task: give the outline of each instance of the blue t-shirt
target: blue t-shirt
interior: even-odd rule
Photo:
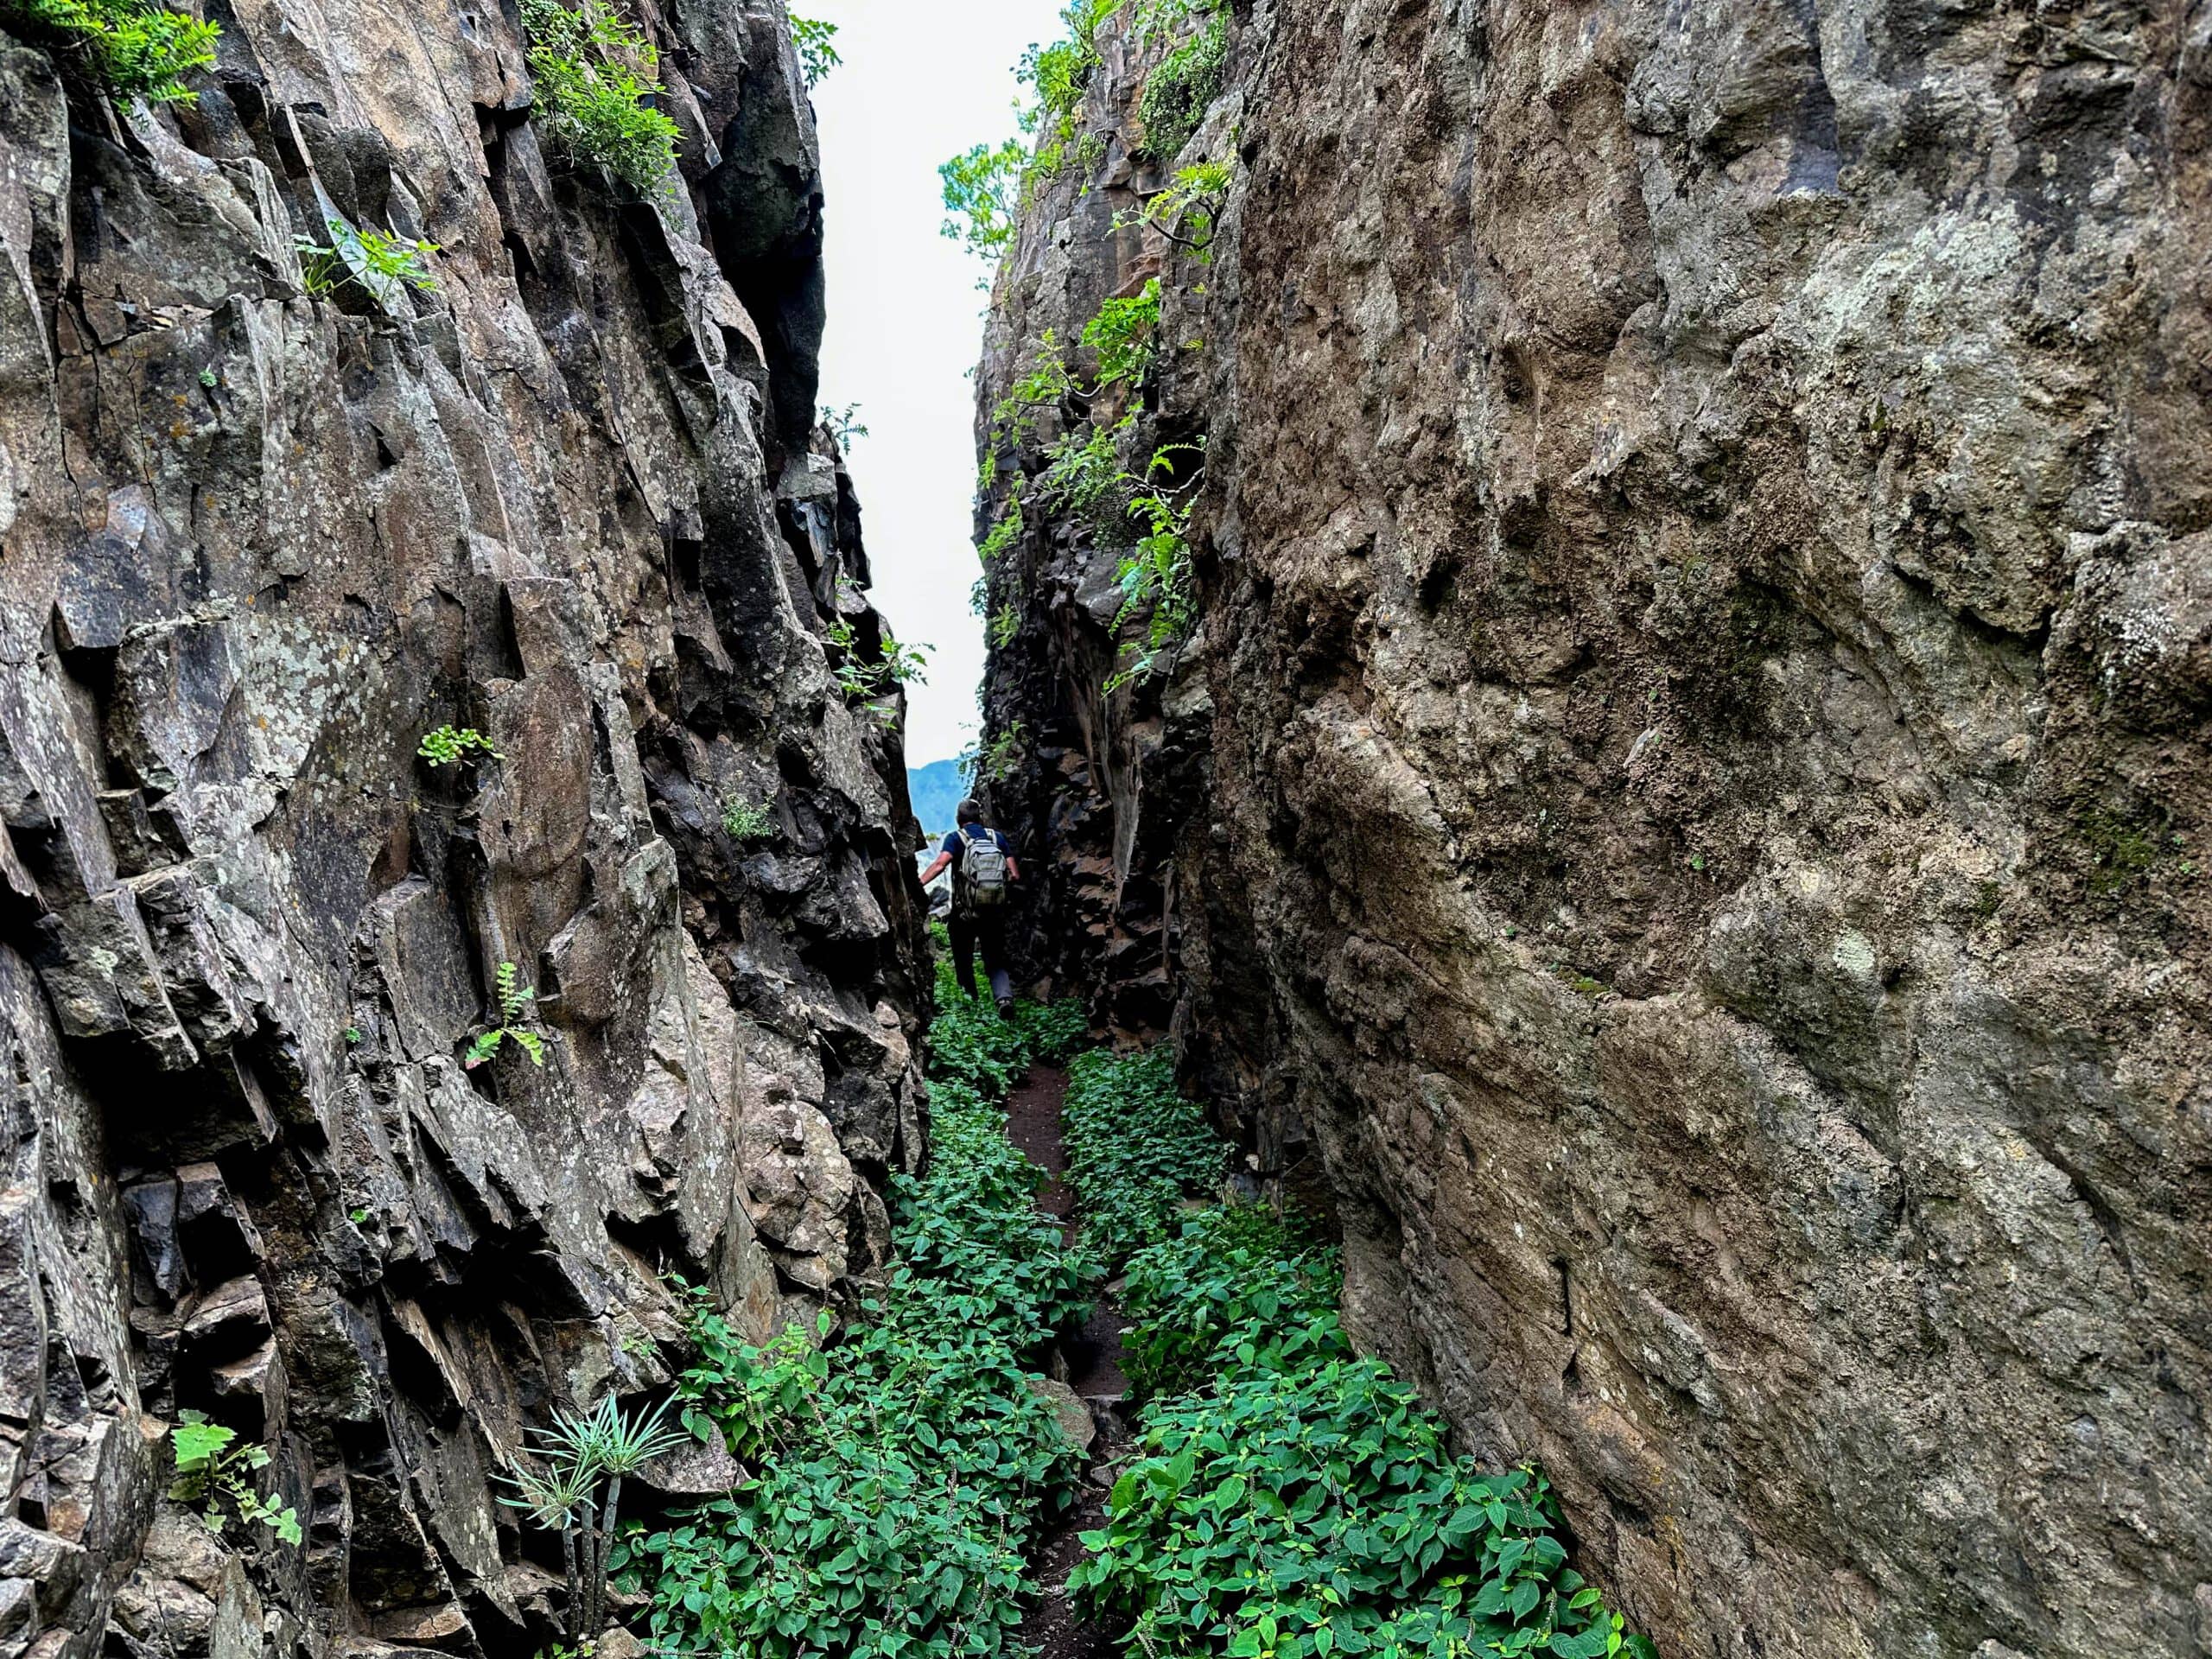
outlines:
[[[965,852],[966,833],[957,830],[946,836],[941,849],[943,855],[952,860],[956,869],[960,864]],[[1013,855],[1011,843],[1002,833],[995,830],[985,830],[1002,853],[1011,859]]]

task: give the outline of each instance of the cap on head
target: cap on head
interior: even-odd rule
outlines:
[[[982,823],[983,819],[982,809],[976,800],[970,798],[961,802],[957,809],[957,818],[960,824],[964,825]]]

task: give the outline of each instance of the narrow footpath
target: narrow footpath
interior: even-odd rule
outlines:
[[[1111,1292],[1103,1288],[1084,1331],[1062,1343],[1067,1382],[1089,1408],[1098,1432],[1086,1477],[1079,1484],[1075,1503],[1039,1537],[1035,1566],[1042,1599],[1018,1631],[1018,1641],[1042,1659],[1114,1659],[1121,1649],[1109,1625],[1083,1620],[1067,1599],[1066,1580],[1083,1554],[1079,1534],[1105,1524],[1105,1497],[1130,1436],[1123,1408],[1128,1389],[1122,1366],[1124,1315]],[[1075,1232],[1075,1195],[1066,1184],[1061,1112],[1069,1079],[1065,1070],[1038,1064],[1007,1099],[1010,1139],[1051,1178],[1038,1197],[1039,1210],[1059,1221],[1069,1237]]]

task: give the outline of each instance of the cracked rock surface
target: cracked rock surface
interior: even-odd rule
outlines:
[[[559,1549],[496,1502],[491,1471],[550,1412],[661,1382],[681,1354],[680,1272],[761,1336],[869,1275],[887,1248],[883,1182],[919,1160],[920,918],[896,728],[838,691],[823,637],[842,616],[868,652],[880,638],[850,480],[814,416],[823,207],[811,121],[780,0],[670,0],[651,14],[683,175],[643,202],[542,149],[513,8],[423,4],[219,7],[221,57],[194,107],[118,111],[73,56],[0,31],[0,1110],[9,1128],[0,1191],[0,1650],[45,1658],[532,1653],[556,1633]],[[296,1550],[235,1522],[218,1535],[169,1501],[166,1426],[198,1409],[271,1453],[263,1485],[305,1529]],[[333,221],[435,243],[433,290],[368,277],[310,296],[294,242]],[[470,1039],[497,1024],[499,964],[534,994],[513,1024],[544,1040],[542,1069],[512,1040],[471,1069]],[[493,751],[432,768],[416,746],[441,726],[479,732]],[[731,805],[765,811],[768,833],[733,838]]]
[[[1345,1243],[1350,1326],[1418,1381],[1484,1457],[1539,1459],[1561,1492],[1583,1564],[1669,1654],[1805,1659],[2066,1659],[2212,1651],[2212,1489],[2202,1402],[2212,1394],[2212,1053],[2206,1022],[2212,660],[2205,368],[2207,28],[2196,11],[2145,4],[1713,3],[1256,0],[1235,6],[1229,86],[1184,156],[1236,162],[1210,268],[1112,221],[1169,176],[1131,121],[1153,56],[1111,37],[1081,116],[1092,164],[1035,193],[1000,290],[981,392],[988,412],[1050,330],[1071,340],[1103,300],[1164,274],[1163,371],[1141,407],[1144,443],[1206,438],[1195,636],[1154,681],[1112,696],[1115,550],[1032,501],[991,596],[1020,615],[991,666],[988,743],[1018,734],[995,804],[1044,876],[1031,967],[1090,990],[1109,1023],[1166,1028],[1271,1182],[1332,1213]],[[1000,460],[1035,475],[1038,443]]]

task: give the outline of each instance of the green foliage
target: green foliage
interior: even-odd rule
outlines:
[[[1115,222],[1116,229],[1141,226],[1154,231],[1204,264],[1211,264],[1211,248],[1217,220],[1235,177],[1232,163],[1204,160],[1177,170],[1166,188],[1145,200],[1140,207],[1117,213]]]
[[[1202,1107],[1180,1096],[1174,1084],[1172,1052],[1164,1046],[1141,1054],[1117,1056],[1101,1049],[1076,1057],[1064,1106],[1064,1132],[1071,1183],[1078,1193],[1084,1244],[1111,1270],[1140,1249],[1165,1241],[1186,1196],[1214,1193],[1224,1173],[1224,1145],[1207,1125]]]
[[[1147,149],[1164,162],[1179,154],[1202,124],[1208,107],[1219,96],[1225,84],[1229,50],[1228,15],[1218,9],[1202,26],[1175,47],[1151,72],[1139,104],[1139,117]]]
[[[1124,1350],[1131,1382],[1144,1394],[1176,1394],[1200,1388],[1211,1376],[1238,1363],[1238,1351],[1250,1345],[1255,1363],[1262,1353],[1275,1368],[1350,1353],[1336,1319],[1340,1276],[1332,1252],[1299,1247],[1283,1217],[1265,1205],[1240,1205],[1202,1211],[1188,1218],[1178,1231],[1136,1255],[1128,1266],[1124,1306],[1136,1325]],[[1076,1189],[1088,1205],[1090,1191],[1078,1178]]]
[[[1173,477],[1177,454],[1204,453],[1201,445],[1170,445],[1154,451],[1142,480],[1129,479],[1135,491],[1127,511],[1141,530],[1135,548],[1117,566],[1117,578],[1125,599],[1116,619],[1117,630],[1141,619],[1145,626],[1141,638],[1125,645],[1122,664],[1107,683],[1109,691],[1152,675],[1160,655],[1187,635],[1196,618],[1191,588],[1192,556],[1189,522],[1198,476],[1178,483]]]
[[[1035,483],[1036,496],[1046,505],[1088,521],[1098,531],[1107,531],[1122,519],[1120,488],[1128,477],[1121,461],[1121,442],[1135,429],[1137,416],[1134,410],[1112,428],[1080,423],[1044,450],[1046,467]]]
[[[183,82],[187,74],[214,66],[220,30],[216,24],[164,8],[157,0],[0,0],[0,21],[25,24],[50,32],[83,50],[108,86],[120,99],[143,96],[149,103],[193,104],[199,95]]]
[[[869,429],[860,418],[861,404],[849,402],[841,410],[824,405],[820,409],[818,417],[821,423],[830,429],[842,448],[849,451],[855,440],[870,436]]]
[[[849,702],[880,704],[899,685],[924,683],[930,645],[906,645],[885,630],[874,656],[866,654],[855,625],[849,617],[838,616],[827,629],[826,639],[837,656],[832,672],[841,691]],[[887,725],[895,718],[888,706],[878,706],[876,713]]]
[[[354,230],[342,219],[333,217],[325,221],[334,240],[323,245],[304,236],[294,238],[308,295],[319,297],[328,295],[351,283],[373,297],[382,298],[399,284],[420,292],[435,292],[438,283],[424,262],[442,251],[439,245],[368,227]]]
[[[448,724],[423,734],[416,753],[434,768],[457,764],[474,754],[480,754],[494,760],[504,761],[505,758],[490,740],[474,728],[456,728]]]
[[[723,798],[721,821],[723,830],[734,842],[743,843],[772,837],[776,830],[774,818],[766,804],[755,804],[732,794]]]
[[[297,1546],[303,1535],[294,1508],[276,1506],[260,1497],[249,1483],[250,1476],[270,1465],[271,1454],[260,1445],[235,1446],[236,1430],[211,1421],[202,1413],[185,1409],[168,1433],[176,1475],[168,1494],[173,1500],[200,1507],[202,1519],[211,1530],[220,1532],[230,1516],[269,1528],[283,1543]]]
[[[1151,1386],[1186,1390],[1155,1397],[1142,1413],[1141,1449],[1110,1492],[1107,1527],[1083,1535],[1090,1555],[1071,1575],[1070,1588],[1096,1609],[1131,1621],[1134,1649],[1249,1658],[1430,1654],[1656,1658],[1566,1563],[1556,1508],[1541,1478],[1528,1468],[1492,1476],[1448,1453],[1443,1427],[1383,1363],[1352,1356],[1336,1323],[1337,1273],[1325,1254],[1294,1252],[1280,1220],[1258,1207],[1200,1217],[1131,1263],[1128,1308],[1138,1325],[1132,1356]]]
[[[1153,277],[1135,296],[1108,300],[1083,331],[1081,342],[1096,354],[1097,387],[1101,390],[1116,385],[1141,385],[1148,378],[1155,357],[1154,340],[1160,317],[1161,289],[1158,277]]]
[[[495,988],[499,1008],[499,1023],[473,1038],[464,1057],[464,1066],[473,1070],[495,1057],[503,1041],[512,1041],[525,1052],[533,1065],[542,1068],[544,1064],[545,1041],[541,1034],[529,1028],[535,994],[532,988],[519,986],[516,964],[503,961],[495,971]]]
[[[1016,214],[1025,152],[1020,139],[1010,138],[996,147],[981,143],[939,166],[943,200],[947,216],[941,229],[946,238],[963,243],[969,253],[995,261],[1011,244],[1016,232]]]
[[[1090,1033],[1088,1012],[1081,1000],[1070,998],[1046,1004],[1024,1000],[1017,1003],[1014,1022],[1032,1056],[1051,1064],[1063,1064],[1087,1043]]]
[[[1017,773],[1027,750],[1028,736],[1025,721],[1015,721],[1001,731],[976,756],[973,771],[978,782],[1001,784],[1010,781]]]
[[[551,145],[573,162],[597,167],[643,197],[654,197],[667,189],[675,168],[678,130],[673,119],[645,101],[658,91],[658,48],[607,0],[581,0],[574,10],[558,0],[522,0],[523,19],[530,42],[528,58],[539,114]]]
[[[699,1358],[678,1380],[685,1424],[760,1467],[756,1480],[630,1541],[619,1558],[650,1599],[649,1631],[657,1652],[785,1659],[807,1654],[876,1654],[916,1659],[1005,1653],[1034,1588],[1027,1573],[1027,1544],[1039,1503],[1065,1498],[1075,1455],[1020,1362],[1049,1332],[1086,1313],[1091,1267],[1033,1207],[1042,1173],[1007,1141],[1003,1115],[989,1100],[1022,1065],[1033,1039],[954,994],[933,1028],[932,1160],[926,1176],[893,1179],[900,1257],[855,1329],[820,1348],[797,1325],[763,1348],[742,1344],[703,1293],[693,1292],[689,1330]],[[1064,1018],[1029,1015],[1040,1034],[1065,1039]],[[827,1343],[835,1324],[825,1313],[812,1333]]]
[[[1010,601],[1000,608],[992,617],[988,632],[990,644],[1001,651],[1009,646],[1019,634],[1020,626],[1020,613]]]
[[[931,1075],[964,1085],[988,1097],[1001,1096],[1031,1061],[1032,1056],[1019,1027],[1001,1019],[992,1000],[986,996],[969,997],[957,984],[948,949],[941,944],[937,954],[936,988],[938,1013],[930,1029]]]
[[[1018,540],[1025,527],[1022,490],[1018,480],[1009,490],[1005,508],[977,549],[979,556],[987,565],[996,559]]]
[[[815,88],[842,60],[832,44],[839,31],[836,24],[791,14],[794,43],[809,90]]]
[[[537,1526],[562,1534],[569,1594],[566,1630],[569,1643],[588,1649],[588,1637],[604,1630],[607,1621],[607,1583],[613,1541],[619,1535],[620,1493],[624,1478],[682,1445],[682,1438],[664,1422],[671,1403],[665,1402],[649,1414],[632,1416],[610,1395],[591,1413],[556,1412],[551,1427],[532,1429],[537,1461],[514,1458],[496,1478],[514,1491],[500,1503],[525,1511]]]

